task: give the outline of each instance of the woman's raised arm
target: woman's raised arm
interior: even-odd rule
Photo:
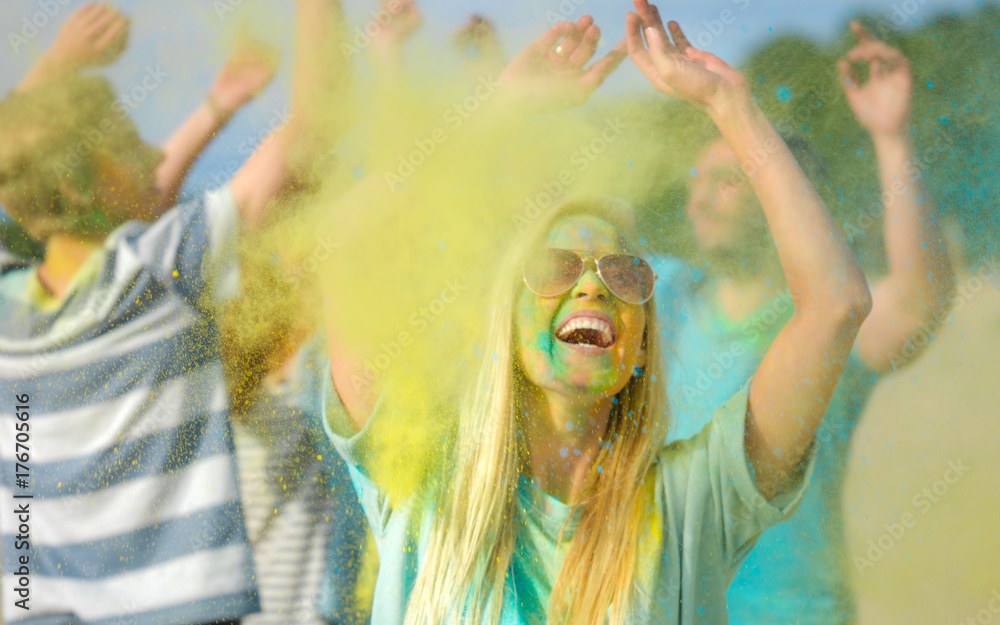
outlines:
[[[794,314],[768,350],[751,384],[745,443],[761,493],[768,498],[775,496],[800,462],[815,436],[861,325],[871,306],[871,295],[860,267],[825,207],[782,139],[757,107],[745,77],[716,56],[692,47],[676,22],[669,22],[669,35],[655,7],[644,0],[635,0],[636,13],[627,15],[627,39],[631,58],[656,88],[667,95],[690,102],[708,113],[740,160],[763,207],[794,304]]]

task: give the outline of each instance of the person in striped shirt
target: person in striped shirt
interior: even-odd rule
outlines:
[[[28,487],[16,494],[32,494],[30,545],[15,548],[13,516],[3,514],[4,589],[13,587],[13,562],[23,555],[31,560],[30,610],[4,604],[8,623],[226,623],[258,610],[257,590],[239,496],[218,337],[217,304],[233,291],[238,278],[234,251],[240,223],[255,226],[265,218],[269,202],[294,181],[288,153],[318,148],[313,101],[344,74],[326,63],[340,56],[326,53],[337,6],[332,0],[297,0],[296,65],[291,119],[262,144],[225,187],[165,213],[151,224],[132,220],[161,201],[154,174],[163,154],[140,140],[132,123],[115,112],[111,87],[100,78],[63,77],[2,101],[0,112],[0,202],[30,234],[46,243],[45,260],[34,264],[4,258],[0,270],[0,396],[7,398],[0,412],[0,428],[13,432],[10,404],[14,395],[31,397],[31,455]],[[0,506],[12,510],[14,450],[0,449]],[[216,124],[216,109],[202,106],[192,123]]]

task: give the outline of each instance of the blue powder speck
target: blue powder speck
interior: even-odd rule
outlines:
[[[793,94],[790,88],[786,86],[782,85],[776,89],[776,95],[779,101],[784,102],[788,102],[792,100]]]
[[[564,447],[560,449],[560,456],[564,458],[568,457],[569,449]]]

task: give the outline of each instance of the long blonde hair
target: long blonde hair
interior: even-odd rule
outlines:
[[[520,511],[517,496],[519,479],[527,473],[526,450],[518,435],[518,385],[528,383],[518,370],[513,319],[521,265],[527,251],[539,244],[556,220],[574,214],[590,214],[617,226],[625,241],[632,232],[627,216],[603,199],[570,203],[535,223],[505,260],[488,323],[483,362],[460,408],[453,459],[435,504],[438,512],[406,612],[405,625],[433,625],[462,622],[493,625],[499,622],[507,576],[513,556]],[[583,513],[551,593],[547,617],[552,625],[623,625],[633,621],[640,593],[638,548],[654,493],[648,472],[663,438],[666,404],[664,399],[654,302],[646,302],[645,346],[648,356],[646,366],[618,393],[599,455],[593,462],[583,498],[576,504]]]

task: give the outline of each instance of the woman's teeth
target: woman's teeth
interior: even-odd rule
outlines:
[[[614,342],[614,329],[606,320],[592,317],[576,317],[564,324],[557,334],[557,338],[562,341],[573,344],[586,344],[606,348]]]

